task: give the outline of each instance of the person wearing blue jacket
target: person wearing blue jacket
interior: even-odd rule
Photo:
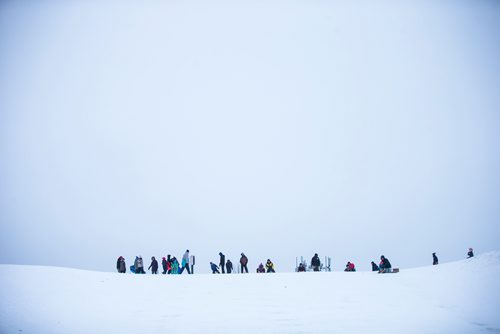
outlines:
[[[213,274],[220,274],[219,269],[219,267],[215,264],[211,262],[210,263],[211,269]]]

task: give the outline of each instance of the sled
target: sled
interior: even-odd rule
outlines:
[[[133,265],[131,266],[130,267],[130,271],[133,273],[135,273],[135,266]]]

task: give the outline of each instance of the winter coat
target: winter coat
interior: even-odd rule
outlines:
[[[222,268],[225,264],[225,255],[221,253],[219,253],[220,257],[220,261],[219,263],[221,267],[222,265]]]
[[[438,259],[436,255],[434,253],[433,256],[433,265],[437,265],[438,263]]]
[[[319,256],[314,256],[311,261],[311,266],[315,267],[319,267],[320,265],[320,261]]]
[[[372,267],[372,271],[379,271],[379,267],[373,262],[371,262]]]
[[[468,255],[468,259],[469,258],[474,256],[472,249],[471,251],[469,251],[467,255]]]
[[[385,269],[389,269],[392,268],[391,264],[388,259],[384,257],[382,260],[383,264],[383,268]]]
[[[274,271],[274,265],[271,261],[267,261],[266,264],[266,270],[269,271]]]
[[[153,270],[151,271],[157,271],[158,269],[158,263],[156,259],[152,260],[152,261],[149,267],[148,266],[148,270],[151,269]]]
[[[348,267],[349,271],[355,271],[355,265],[353,263],[349,263]]]
[[[214,272],[219,270],[219,268],[216,264],[212,263],[210,263],[211,265],[211,270]]]
[[[136,261],[135,268],[136,266],[136,270],[140,268],[143,268],[143,262],[142,258],[138,258]]]
[[[118,267],[119,272],[124,273],[126,272],[126,264],[124,259],[121,259],[121,260],[119,264],[119,269]]]
[[[248,258],[244,255],[242,255],[240,259],[240,263],[241,265],[246,266],[248,262]]]
[[[189,265],[189,252],[185,252],[182,258],[182,266],[185,267],[187,265]]]
[[[257,273],[265,273],[265,270],[263,264],[261,263],[257,269]]]
[[[166,259],[164,257],[162,260],[162,267],[164,271],[167,271],[168,269],[167,263],[168,265],[168,263]]]
[[[119,272],[120,270],[120,264],[121,258],[120,256],[117,260],[117,262],[116,267]]]
[[[233,268],[232,262],[229,260],[227,260],[226,267],[227,273],[231,273]]]

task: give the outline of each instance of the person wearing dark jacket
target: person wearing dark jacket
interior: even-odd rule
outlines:
[[[472,248],[469,248],[469,252],[467,253],[468,257],[466,258],[469,258],[474,257],[473,250]]]
[[[304,264],[302,263],[300,263],[297,270],[299,272],[306,272],[306,269]]]
[[[156,257],[152,257],[151,259],[152,261],[149,267],[148,266],[148,270],[151,269],[152,273],[153,274],[157,274],[158,270],[158,263],[156,259],[154,258]]]
[[[311,266],[313,269],[313,271],[320,271],[320,265],[321,265],[319,257],[317,253],[315,253],[315,254],[311,261]]]
[[[120,256],[117,261],[117,269],[118,273],[126,273],[126,268],[125,259],[121,256]]]
[[[438,259],[436,255],[436,253],[432,253],[433,259],[433,265],[438,265]]]
[[[372,261],[371,263],[372,267],[372,271],[377,271],[377,272],[379,271],[379,267],[378,266],[375,262]]]
[[[233,269],[233,265],[232,262],[228,259],[226,263],[226,269],[228,274],[232,274],[231,273]]]
[[[380,272],[383,273],[389,273],[392,271],[392,267],[391,264],[387,258],[386,259],[384,255],[381,256],[381,261]]]
[[[211,262],[210,263],[211,269],[213,274],[220,274],[219,269],[219,267],[215,264]]]
[[[220,257],[220,261],[219,263],[221,270],[222,274],[225,274],[225,255],[221,252],[219,253]]]
[[[163,270],[162,274],[166,274],[168,270],[168,263],[165,257],[163,257],[162,260],[162,266]]]
[[[173,262],[170,254],[168,254],[167,257],[167,274],[171,274],[172,272],[172,262]]]
[[[246,257],[244,253],[241,253],[240,263],[241,265],[241,273],[244,273],[244,270],[247,274],[248,273],[248,269],[247,266],[248,262],[248,258]]]

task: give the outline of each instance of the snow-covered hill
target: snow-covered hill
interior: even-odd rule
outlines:
[[[468,260],[402,271],[398,274],[379,275],[375,273],[359,272],[260,274],[156,276],[93,272],[72,269],[49,267],[0,265],[0,333],[256,333],[500,333],[500,252],[490,252]]]

